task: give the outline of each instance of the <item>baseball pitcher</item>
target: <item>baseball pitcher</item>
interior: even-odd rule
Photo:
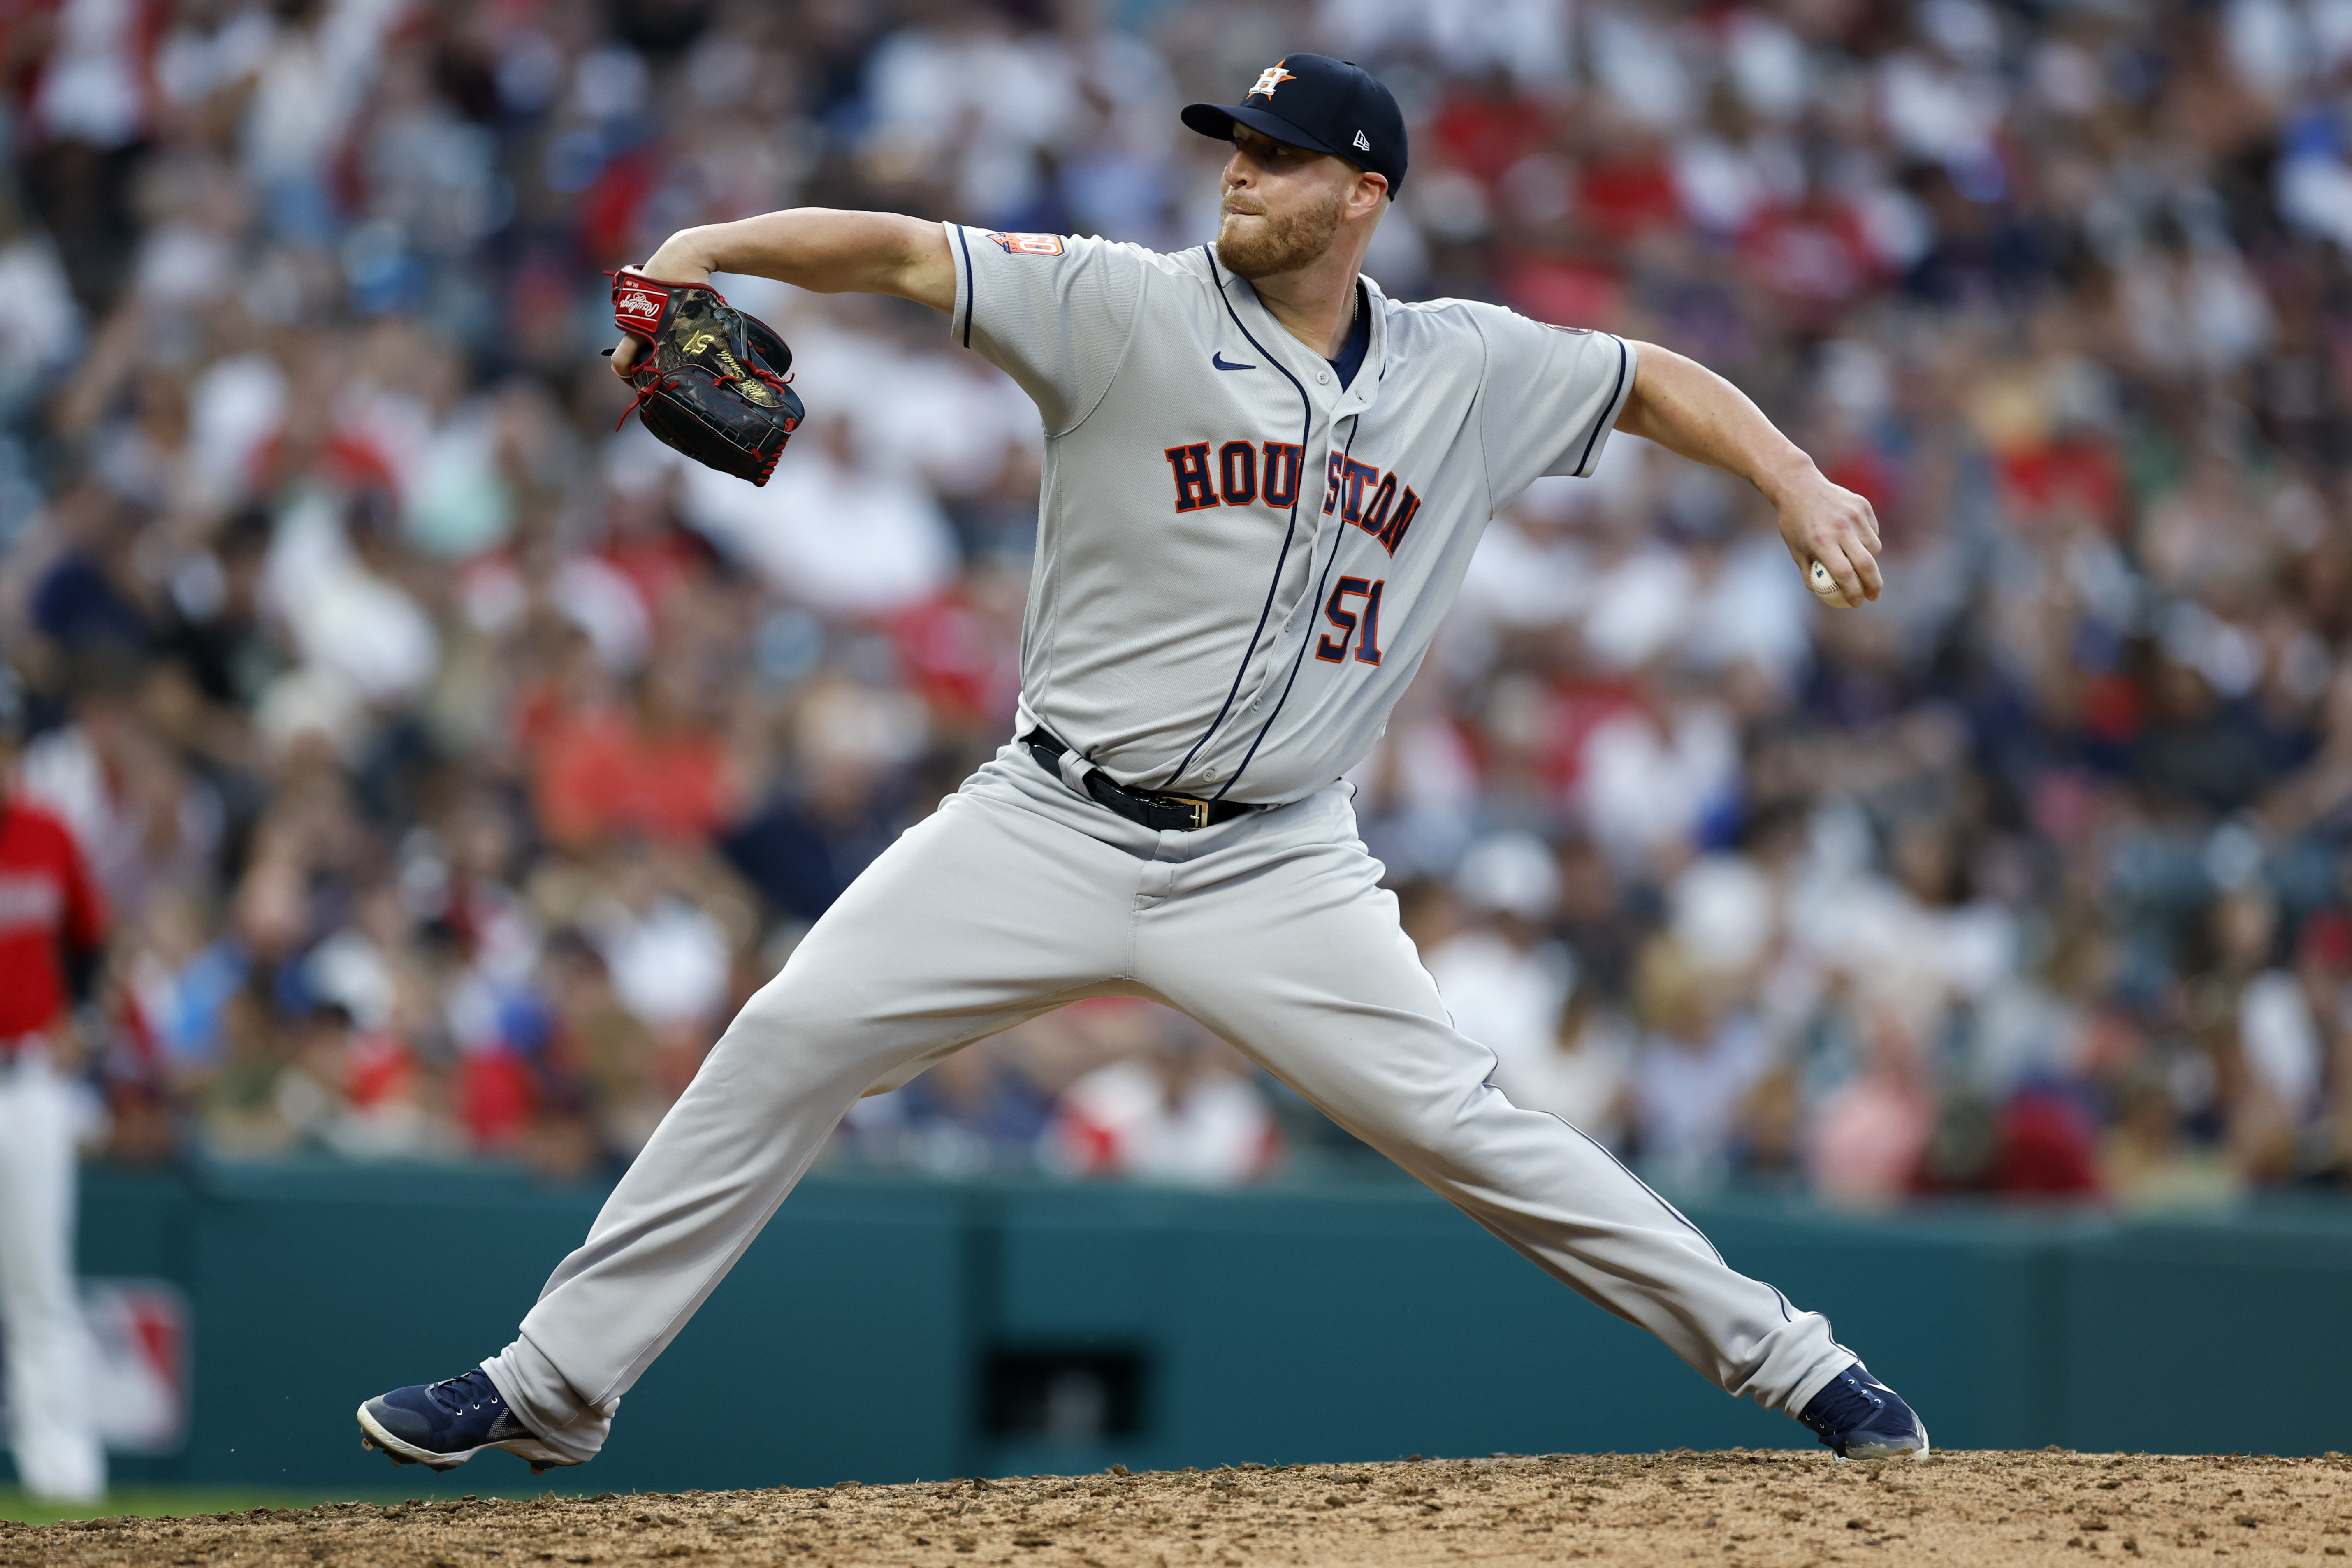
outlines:
[[[732,1024],[502,1352],[453,1380],[394,1390],[360,1406],[364,1439],[402,1461],[447,1468],[497,1446],[545,1468],[593,1458],[620,1402],[789,1194],[849,1104],[980,1038],[1077,999],[1118,994],[1160,1000],[1198,1018],[1567,1286],[1654,1333],[1718,1387],[1797,1416],[1843,1458],[1927,1453],[1925,1426],[1812,1313],[1729,1268],[1696,1226],[1571,1125],[1515,1105],[1492,1083],[1493,1053],[1454,1029],[1357,833],[1344,773],[1370,749],[1428,648],[1489,519],[1539,475],[1589,475],[1614,428],[1747,479],[1772,503],[1800,571],[1826,570],[1833,604],[1876,598],[1878,530],[1867,501],[1833,485],[1732,385],[1682,356],[1600,332],[1554,329],[1484,302],[1391,300],[1358,268],[1408,168],[1403,119],[1387,89],[1352,64],[1297,53],[1265,68],[1239,105],[1190,105],[1183,123],[1231,144],[1215,243],[1171,255],[1096,239],[995,232],[877,214],[800,209],[678,233],[617,284],[618,368],[646,396],[708,398],[730,384],[767,412],[733,454],[697,453],[757,481],[797,414],[771,382],[721,360],[689,386],[689,350],[714,342],[776,368],[753,332],[713,330],[712,272],[763,274],[811,290],[892,293],[942,311],[953,342],[1005,370],[1038,406],[1046,451],[1014,737],[854,883]],[[674,445],[731,422],[691,408],[662,416]]]

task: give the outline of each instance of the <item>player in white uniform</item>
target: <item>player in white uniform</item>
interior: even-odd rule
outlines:
[[[1242,105],[1189,107],[1187,124],[1234,142],[1217,243],[1171,256],[1093,239],[994,233],[884,215],[802,210],[679,233],[643,269],[654,279],[698,283],[717,270],[771,276],[813,290],[895,293],[948,312],[952,338],[1004,369],[1037,403],[1047,439],[1016,739],[859,877],[732,1024],[503,1352],[455,1380],[391,1391],[360,1407],[364,1437],[399,1459],[446,1467],[499,1446],[544,1466],[593,1458],[622,1397],[752,1241],[851,1103],[982,1037],[1079,998],[1120,994],[1160,1000],[1198,1018],[1565,1284],[1655,1334],[1719,1387],[1799,1416],[1841,1456],[1925,1455],[1925,1426],[1832,1336],[1827,1321],[1729,1268],[1693,1225],[1581,1133],[1552,1115],[1515,1108],[1491,1080],[1493,1053],[1454,1030],[1357,834],[1344,772],[1367,752],[1431,643],[1488,520],[1540,474],[1588,474],[1614,426],[1752,480],[1773,503],[1800,567],[1823,563],[1850,603],[1877,596],[1876,528],[1866,501],[1832,485],[1731,385],[1679,355],[1602,334],[1557,330],[1481,302],[1393,302],[1357,268],[1406,166],[1403,122],[1385,87],[1349,64],[1297,54],[1266,69]]]
[[[0,660],[0,1367],[6,1378],[7,1435],[21,1487],[37,1502],[95,1503],[106,1490],[106,1462],[89,1397],[90,1346],[74,1280],[79,1109],[68,1063],[75,1038],[68,1010],[90,992],[102,955],[107,920],[102,896],[68,824],[26,797],[13,778],[29,718],[25,693],[7,663]]]

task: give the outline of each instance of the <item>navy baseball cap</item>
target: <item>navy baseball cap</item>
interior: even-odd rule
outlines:
[[[1389,89],[1355,64],[1314,54],[1292,54],[1265,68],[1240,105],[1193,103],[1180,115],[1184,125],[1213,139],[1229,140],[1235,121],[1286,144],[1337,156],[1364,170],[1384,175],[1391,200],[1399,189],[1407,168],[1407,138],[1402,112]]]

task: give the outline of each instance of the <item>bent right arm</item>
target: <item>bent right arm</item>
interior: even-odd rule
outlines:
[[[946,313],[953,310],[956,287],[955,268],[941,225],[897,215],[820,208],[797,208],[678,231],[635,271],[662,281],[702,285],[717,271],[772,278],[814,292],[871,292],[906,298]],[[643,345],[625,334],[612,357],[614,372],[626,377]]]

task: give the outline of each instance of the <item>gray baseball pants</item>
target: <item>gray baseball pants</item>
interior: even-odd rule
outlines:
[[[1455,1029],[1356,832],[1349,785],[1192,833],[1154,832],[1116,816],[1010,745],[875,861],[812,930],[778,975],[745,1005],[614,1191],[583,1244],[557,1268],[511,1346],[483,1364],[516,1415],[559,1453],[586,1460],[600,1450],[620,1401],[760,1233],[852,1102],[878,1085],[896,1086],[955,1049],[1072,1001],[1104,994],[1139,994],[1180,1008],[1227,1040],[1563,1283],[1656,1336],[1726,1391],[1792,1414],[1857,1358],[1832,1340],[1829,1322],[1727,1266],[1698,1230],[1597,1144],[1553,1115],[1516,1108],[1489,1080],[1494,1055]]]

